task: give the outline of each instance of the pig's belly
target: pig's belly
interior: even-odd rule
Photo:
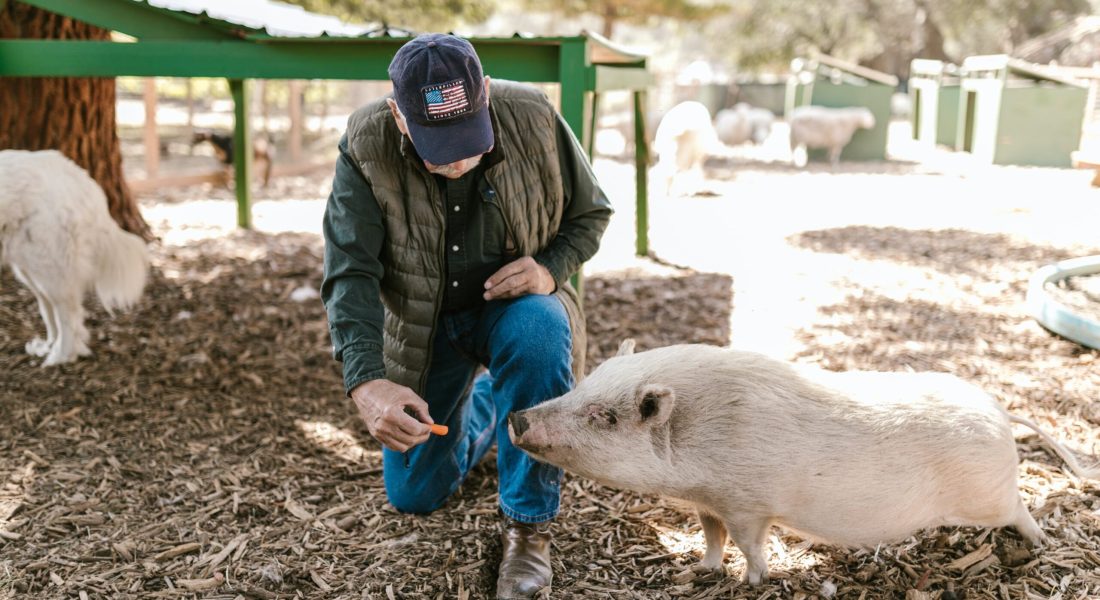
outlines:
[[[791,498],[775,516],[776,523],[816,539],[849,546],[863,546],[902,539],[921,529],[946,525],[1002,526],[1010,523],[1020,502],[1015,461],[1013,457],[995,466],[985,461],[938,465],[934,467],[911,465],[905,470],[894,469],[853,472],[835,471],[831,474],[813,475],[804,478],[805,484],[796,484]]]

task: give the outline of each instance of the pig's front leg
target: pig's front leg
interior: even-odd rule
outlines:
[[[724,556],[724,549],[727,538],[727,531],[721,520],[700,509],[698,513],[702,526],[706,543],[706,551],[701,566],[707,569],[716,570],[722,569]]]
[[[725,519],[725,526],[730,536],[741,551],[746,561],[746,567],[741,580],[755,586],[768,581],[768,569],[765,551],[766,538],[771,523],[769,518],[747,515],[738,515],[736,521],[729,519]]]

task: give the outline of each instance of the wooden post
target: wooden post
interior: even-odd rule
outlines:
[[[250,183],[252,152],[249,116],[249,97],[247,80],[237,79],[229,79],[229,85],[234,104],[234,116],[233,157],[236,195],[238,203],[238,227],[249,230],[252,226],[250,200]]]
[[[325,79],[319,82],[319,86],[321,95],[321,113],[317,130],[319,132],[323,132],[325,129],[325,122],[327,118],[329,110],[329,101],[328,96],[329,88],[328,83]]]
[[[259,80],[259,86],[260,88],[258,98],[260,105],[260,113],[262,120],[262,130],[266,136],[269,132],[269,110],[268,93],[269,91],[268,80]]]
[[[647,256],[649,252],[648,243],[648,192],[647,188],[648,178],[648,141],[646,135],[645,111],[646,95],[645,90],[637,90],[633,92],[634,104],[635,152],[636,184],[636,256]]]
[[[159,156],[160,152],[156,121],[157,101],[156,82],[155,78],[144,78],[144,140],[146,176],[150,178],[157,176],[159,168]]]
[[[290,122],[289,137],[289,150],[292,163],[300,163],[302,156],[302,80],[289,80],[289,104],[288,109]]]
[[[189,154],[193,155],[193,151],[194,147],[191,143],[194,133],[194,115],[195,111],[194,102],[194,82],[192,77],[186,78],[186,103],[187,111],[186,136],[189,150]]]

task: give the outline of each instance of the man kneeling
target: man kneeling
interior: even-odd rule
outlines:
[[[551,583],[549,522],[559,511],[561,470],[532,460],[508,440],[506,416],[568,392],[583,369],[584,321],[568,277],[595,253],[612,210],[574,136],[542,92],[530,86],[498,81],[490,83],[471,44],[451,35],[427,33],[400,47],[389,67],[394,95],[364,106],[349,118],[324,219],[325,271],[322,294],[327,309],[335,357],[343,362],[345,387],[372,435],[383,444],[384,481],[389,501],[401,512],[428,513],[440,507],[495,442],[498,446],[499,500],[504,522],[497,598],[528,598]],[[430,435],[430,423],[447,425],[448,435]]]

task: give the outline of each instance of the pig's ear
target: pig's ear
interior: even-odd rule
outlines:
[[[669,419],[675,402],[674,391],[669,387],[657,384],[646,384],[639,389],[637,405],[640,421],[651,426],[661,425]]]
[[[632,355],[634,352],[635,344],[635,340],[631,338],[627,338],[622,341],[616,354],[616,356],[623,356]]]

